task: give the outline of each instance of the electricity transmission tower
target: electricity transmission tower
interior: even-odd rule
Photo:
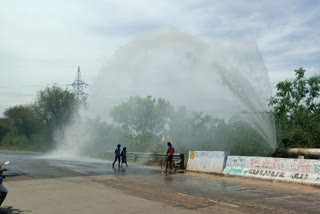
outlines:
[[[80,66],[78,66],[77,74],[75,79],[71,85],[73,88],[74,93],[75,93],[78,100],[83,101],[85,102],[88,96],[88,94],[84,92],[84,88],[88,86],[88,84],[83,81],[81,77]]]

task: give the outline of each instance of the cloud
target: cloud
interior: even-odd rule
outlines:
[[[280,1],[272,0],[253,1],[243,0],[238,1],[198,0],[179,0],[175,1],[167,0],[160,1],[140,0],[135,1],[87,0],[54,1],[34,0],[23,1],[17,0],[2,2],[0,9],[0,66],[0,86],[7,85],[45,85],[55,83],[66,84],[72,82],[78,65],[81,65],[83,79],[93,85],[100,68],[111,57],[115,50],[129,41],[146,33],[163,29],[173,28],[202,37],[209,37],[239,39],[247,39],[257,42],[269,73],[272,85],[286,77],[293,75],[292,70],[303,66],[313,74],[319,72],[320,32],[320,2],[313,0],[306,1],[292,0],[284,0]],[[12,106],[12,97],[0,95],[1,102]],[[26,99],[15,98],[15,103],[24,103]],[[34,88],[30,93],[34,93],[40,88]],[[12,92],[18,93],[14,86]],[[32,100],[30,96],[27,100]]]

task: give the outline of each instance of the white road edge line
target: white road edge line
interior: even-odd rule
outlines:
[[[88,173],[83,171],[72,169],[71,170],[73,171],[85,174],[89,174]]]
[[[224,205],[238,208],[240,206],[236,205],[222,202],[209,199],[209,201],[220,204]]]
[[[83,171],[72,169],[71,170],[73,171],[84,174],[90,174],[88,173]],[[49,164],[49,166],[57,167],[58,168],[62,166],[60,166]]]
[[[226,203],[210,199],[207,199],[211,202],[212,202],[228,206],[239,208],[239,206],[237,205]],[[198,197],[196,197],[194,196],[182,193],[177,193],[180,195],[181,195],[193,198],[197,198]],[[206,198],[198,198],[199,199],[205,200],[204,199]]]
[[[179,191],[177,194],[189,197],[196,198],[193,196],[182,193],[179,193]]]

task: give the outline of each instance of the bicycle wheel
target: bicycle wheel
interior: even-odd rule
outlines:
[[[166,160],[163,159],[163,161],[162,159],[160,164],[161,166],[161,171],[164,172],[165,172],[166,168]]]
[[[171,164],[171,168],[169,167],[168,167],[170,171],[171,175],[172,174],[176,173],[177,169],[177,165],[175,161],[176,160],[172,160]]]

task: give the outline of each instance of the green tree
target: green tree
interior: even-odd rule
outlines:
[[[309,78],[305,77],[306,70],[300,68],[295,71],[295,79],[282,81],[276,85],[277,91],[276,95],[270,98],[269,105],[273,106],[277,130],[278,140],[287,139],[288,146],[293,147],[320,147],[320,100],[319,102],[320,94],[320,75],[315,75]]]
[[[121,104],[117,106],[112,110],[111,114],[113,121],[118,123],[134,132],[134,134],[140,134],[151,133],[156,135],[164,131],[165,126],[169,119],[170,114],[172,107],[170,103],[161,98],[157,99],[153,98],[150,96],[143,98],[137,96],[135,97],[131,97],[128,101]]]
[[[8,108],[4,113],[5,118],[0,118],[0,136],[1,146],[10,147],[21,149],[42,150],[46,142],[46,136],[45,127],[40,123],[42,122],[35,117],[32,106],[28,105],[19,105]]]
[[[146,151],[161,140],[160,135],[164,133],[166,126],[168,123],[172,107],[170,103],[161,98],[157,99],[150,97],[143,98],[136,96],[131,98],[127,101],[117,106],[112,110],[111,114],[113,121],[119,123],[124,130],[127,130],[128,136],[130,140],[132,148],[137,151]]]
[[[8,146],[10,147],[12,146],[16,148],[22,149],[27,147],[28,146],[30,141],[27,139],[25,135],[20,135],[14,131],[10,131],[4,136],[2,142],[1,140],[1,144],[4,146]]]
[[[33,109],[37,118],[39,119],[46,128],[48,139],[47,138],[48,147],[50,148],[54,147],[57,142],[57,137],[61,136],[63,135],[64,127],[71,121],[79,106],[79,102],[76,97],[74,93],[66,89],[63,89],[55,85],[51,87],[47,87],[39,92],[38,96],[33,106]]]
[[[84,120],[82,125],[78,127],[81,129],[75,129],[76,134],[72,137],[73,141],[77,141],[80,142],[80,145],[84,145],[82,149],[87,154],[94,154],[98,152],[105,151],[113,151],[116,144],[129,145],[129,139],[128,134],[125,129],[121,128],[121,127],[108,124],[104,121],[101,121],[99,117],[97,117],[94,119],[88,118]],[[82,136],[80,139],[77,133],[82,132]]]
[[[242,114],[236,114],[231,117],[228,124],[226,124],[225,128],[216,134],[224,134],[224,145],[220,144],[220,149],[230,151],[234,155],[270,155],[273,151],[273,150],[266,141],[263,136],[255,127],[256,126],[253,118],[249,115],[241,113]]]
[[[174,142],[174,146],[176,150],[181,150],[185,151],[192,150],[192,118],[185,107],[181,107],[176,110],[173,111],[170,116],[169,128],[167,134],[172,142]]]
[[[215,150],[219,148],[219,143],[222,143],[222,141],[216,139],[217,135],[217,131],[219,128],[220,124],[225,122],[223,120],[214,118],[210,115],[202,112],[197,112],[189,113],[185,107],[180,107],[175,111],[171,114],[169,126],[167,134],[174,143],[176,149],[186,152],[192,150],[197,150],[201,149],[206,150]]]
[[[18,134],[26,136],[27,139],[30,140],[31,136],[38,130],[40,125],[40,121],[36,119],[36,118],[32,110],[32,107],[27,105],[18,105],[7,109],[4,113],[4,116],[10,120],[11,120],[15,127]]]
[[[10,119],[6,118],[0,118],[0,142],[1,142],[3,138],[12,128],[12,123]]]

